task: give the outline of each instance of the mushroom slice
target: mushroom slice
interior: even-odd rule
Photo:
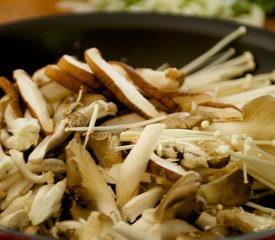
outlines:
[[[146,170],[150,157],[156,146],[160,136],[165,127],[164,124],[152,124],[146,126],[143,131],[138,141],[134,147],[130,152],[122,164],[118,181],[116,185],[117,201],[118,206],[120,209],[133,197],[138,194],[139,188],[139,184],[141,180],[142,176]]]
[[[229,104],[214,102],[204,102],[197,105],[196,110],[197,113],[204,118],[209,119],[216,121],[222,122],[231,121],[241,121],[243,118],[243,114],[241,110],[233,105]]]
[[[56,127],[54,133],[50,135],[45,137],[36,147],[29,156],[28,160],[29,162],[32,161],[39,162],[43,160],[46,155],[48,151],[61,144],[70,134],[69,132],[65,132],[64,130],[66,125],[66,120],[62,120]]]
[[[146,81],[157,88],[164,91],[169,92],[178,91],[181,85],[183,84],[185,76],[184,73],[179,70],[175,68],[168,68],[163,71],[159,71],[147,68],[138,68],[137,71],[144,79]]]
[[[212,205],[221,204],[225,206],[239,206],[246,203],[249,199],[251,191],[251,183],[244,183],[242,170],[236,169],[231,172],[219,178],[208,183],[202,185],[198,193],[201,196],[205,199],[207,203]]]
[[[98,79],[97,80],[94,74],[91,70],[88,65],[84,63],[69,55],[63,55],[59,60],[57,64],[59,68],[75,77],[85,84],[89,86],[94,89],[100,89],[104,88],[104,87]]]
[[[54,126],[53,121],[50,117],[50,115],[48,111],[48,108],[47,103],[42,94],[38,88],[27,73],[23,70],[18,69],[13,72],[14,77],[15,79],[21,95],[23,99],[26,103],[33,116],[38,119],[42,129],[45,134],[49,134],[53,132]]]
[[[35,196],[29,213],[28,216],[31,221],[33,225],[37,225],[41,223],[50,217],[56,215],[59,211],[61,207],[61,201],[63,197],[65,190],[66,190],[67,182],[66,178],[61,181],[55,184],[43,185],[38,191]]]
[[[176,112],[178,113],[173,113],[167,116],[167,120],[166,118],[165,123],[167,129],[171,128],[172,129],[191,129],[196,126],[200,126],[198,125],[203,121],[203,117],[199,116],[189,114],[191,113],[185,112]]]
[[[1,219],[0,220],[0,226],[4,228],[15,230],[19,230],[25,227],[29,224],[28,211],[24,210],[26,209],[21,209],[19,210],[14,212]]]
[[[9,80],[4,77],[0,77],[0,88],[4,90],[4,91],[7,95],[9,99],[9,102],[12,108],[14,116],[18,118],[23,116],[22,110],[20,105],[19,94],[17,90],[13,84],[13,83],[9,81]]]
[[[45,68],[47,67],[43,67],[37,70],[33,73],[32,78],[35,83],[39,88],[48,82],[52,81],[50,80],[52,79],[48,77],[45,73]]]
[[[84,148],[85,147],[74,138],[66,147],[66,163],[67,169],[68,187],[77,197],[79,201],[83,201],[88,206],[86,207],[90,209],[99,211],[110,217],[115,223],[121,218],[118,210],[116,206],[114,196],[112,191],[106,183],[104,178],[94,160],[87,150]]]
[[[114,95],[126,106],[130,108],[132,111],[137,112],[143,116],[147,118],[153,118],[159,116],[160,114],[150,102],[145,98],[142,95],[129,81],[127,81],[125,77],[120,74],[109,64],[102,58],[100,53],[97,48],[92,48],[85,51],[85,59],[88,64],[91,68],[97,77],[107,88],[111,90]]]
[[[92,150],[96,157],[99,162],[99,166],[100,165],[105,168],[114,164],[123,162],[123,156],[121,151],[115,151],[114,148],[120,145],[120,141],[116,135],[113,135],[109,132],[96,132],[91,135],[88,142],[88,147]]]
[[[163,92],[158,88],[149,83],[143,79],[143,78],[135,69],[128,65],[121,62],[113,62],[111,63],[120,66],[125,70],[127,74],[136,86],[137,86],[143,91],[150,97],[152,97],[156,99],[161,103],[167,108],[169,112],[173,112],[177,110],[180,106],[164,92]]]
[[[40,88],[40,90],[42,94],[48,102],[52,102],[57,101],[72,94],[72,92],[68,89],[63,86],[57,82],[52,80],[50,80],[50,81],[44,84]]]
[[[83,87],[87,90],[91,90],[91,88],[86,84],[85,84],[70,74],[62,70],[56,65],[48,65],[45,70],[46,75],[66,88],[75,93],[78,94],[80,89]]]

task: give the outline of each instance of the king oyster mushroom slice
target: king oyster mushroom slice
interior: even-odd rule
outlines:
[[[88,208],[92,210],[96,210],[110,217],[115,223],[121,219],[120,214],[115,203],[114,195],[111,189],[107,184],[104,179],[104,178],[94,160],[87,150],[86,150],[82,144],[75,139],[73,139],[66,148],[66,159],[67,171],[68,187],[72,193],[76,195],[78,199],[86,204]]]
[[[117,201],[118,206],[120,209],[133,197],[138,194],[141,179],[143,174],[146,170],[150,157],[156,146],[161,134],[165,127],[165,124],[152,124],[146,126],[143,131],[136,144],[127,156],[123,163],[121,167],[118,181],[116,185]]]
[[[159,116],[160,114],[152,104],[128,81],[109,64],[102,58],[100,53],[97,48],[92,48],[85,51],[85,59],[88,64],[96,76],[108,89],[112,91],[112,92],[125,106],[129,107],[132,111],[137,112],[143,116],[147,118],[153,118]]]
[[[54,130],[54,125],[49,113],[47,103],[45,99],[39,89],[27,73],[23,70],[18,69],[13,72],[13,75],[16,81],[17,86],[21,95],[23,99],[26,103],[33,116],[38,119],[42,129],[45,134],[51,134]]]

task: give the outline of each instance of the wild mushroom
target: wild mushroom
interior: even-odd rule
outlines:
[[[118,181],[116,185],[117,200],[117,204],[120,209],[133,197],[138,194],[139,188],[139,184],[143,173],[145,172],[150,156],[155,148],[158,140],[161,134],[164,129],[164,124],[153,124],[146,126],[134,148],[132,149],[124,161],[120,170],[120,173]]]
[[[91,68],[97,77],[106,87],[110,89],[115,96],[126,106],[135,112],[137,112],[143,116],[147,118],[153,118],[159,116],[160,114],[150,102],[141,95],[139,91],[120,74],[112,68],[112,66],[105,61],[101,56],[100,52],[96,48],[92,48],[85,51],[85,59],[88,64]]]
[[[28,216],[33,225],[37,225],[41,223],[48,218],[55,215],[59,212],[61,205],[61,201],[63,197],[63,195],[66,189],[66,185],[67,181],[66,178],[61,181],[60,181],[55,184],[50,184],[41,186],[37,192],[33,200],[30,211],[28,214]]]
[[[68,187],[72,193],[76,195],[80,202],[84,201],[87,206],[87,208],[99,211],[110,217],[116,223],[121,217],[116,205],[113,193],[105,181],[96,164],[92,157],[82,144],[75,139],[73,139],[66,148],[66,161],[67,171]]]
[[[119,146],[120,142],[117,136],[113,135],[109,132],[96,132],[91,135],[88,142],[88,147],[92,150],[96,157],[99,163],[99,165],[105,168],[114,164],[123,162],[123,156],[121,151],[115,151],[115,147]]]
[[[53,80],[57,82],[66,88],[73,92],[77,94],[82,87],[86,90],[91,90],[91,88],[86,84],[82,82],[78,79],[76,78],[72,75],[62,70],[56,65],[48,65],[45,70],[45,74]]]
[[[94,89],[100,89],[104,88],[104,87],[98,79],[97,80],[94,74],[91,70],[88,65],[82,62],[71,56],[67,55],[63,55],[59,60],[57,64],[59,68],[75,77],[85,84],[89,86]]]
[[[165,121],[166,128],[177,129],[191,129],[196,126],[199,126],[200,124],[204,119],[202,116],[194,115],[189,114],[191,113],[185,112],[176,112],[178,113],[173,113],[168,115],[166,120]]]
[[[47,103],[38,88],[25,71],[21,70],[15,70],[13,73],[17,85],[20,93],[23,99],[26,103],[33,116],[38,119],[39,123],[40,123],[41,127],[45,134],[49,134],[53,132],[54,126],[53,127],[53,122],[48,111]]]
[[[198,194],[204,198],[208,204],[216,205],[217,204],[221,204],[225,206],[239,206],[246,203],[249,199],[251,191],[251,185],[248,183],[244,183],[243,178],[243,174],[241,170],[237,169],[219,178],[208,183],[202,185],[198,192]]]

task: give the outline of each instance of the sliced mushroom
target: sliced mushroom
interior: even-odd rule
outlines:
[[[132,110],[139,113],[147,118],[153,118],[159,116],[160,114],[150,102],[140,94],[140,92],[120,74],[114,70],[112,66],[105,61],[101,56],[100,52],[96,48],[92,48],[85,51],[85,59],[88,64],[91,68],[97,77],[107,88],[111,90],[114,95],[126,106]]]
[[[15,70],[13,73],[15,79],[21,95],[23,99],[26,103],[27,104],[30,111],[35,118],[37,118],[41,126],[41,127],[45,134],[49,134],[52,133],[54,128],[53,121],[50,116],[48,109],[47,103],[42,94],[38,88],[25,71],[21,70]]]
[[[89,86],[94,89],[101,89],[105,87],[101,84],[101,83],[95,76],[87,64],[84,63],[69,55],[63,55],[59,60],[57,64],[59,68],[75,77],[85,84]]]
[[[175,128],[180,129],[191,129],[196,126],[200,126],[199,125],[204,119],[203,117],[195,115],[191,115],[190,113],[186,112],[176,112],[178,113],[173,113],[168,115],[166,120],[165,121],[166,128],[171,128],[171,129]]]

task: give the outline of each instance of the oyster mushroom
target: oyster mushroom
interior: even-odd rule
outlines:
[[[66,161],[67,171],[68,187],[72,193],[76,195],[80,202],[84,201],[88,208],[92,210],[96,210],[103,213],[109,217],[116,223],[121,217],[116,205],[113,193],[105,181],[96,164],[92,157],[82,144],[75,139],[73,139],[66,148]]]
[[[31,221],[33,225],[37,225],[41,223],[48,218],[58,213],[60,209],[61,205],[61,201],[63,197],[66,187],[67,179],[66,181],[66,178],[61,181],[55,184],[50,184],[41,186],[37,192],[33,200],[30,211],[28,214],[28,216]]]
[[[249,199],[251,191],[251,187],[249,183],[244,183],[243,178],[243,174],[241,170],[237,169],[219,178],[208,183],[202,185],[198,192],[198,194],[204,198],[208,204],[216,205],[217,204],[221,204],[225,206],[239,206],[246,203]]]
[[[160,114],[150,102],[140,94],[140,92],[120,74],[109,64],[102,58],[100,52],[96,48],[92,48],[85,51],[85,59],[88,64],[96,76],[106,87],[110,89],[115,96],[126,106],[135,112],[137,112],[143,116],[147,118],[153,118],[159,116]]]
[[[168,115],[166,120],[165,121],[166,128],[177,129],[191,129],[196,126],[200,125],[200,124],[204,119],[202,116],[192,115],[190,113],[186,112],[176,112],[178,113],[173,113]]]
[[[13,72],[13,75],[15,79],[20,93],[23,99],[26,103],[30,111],[35,118],[37,118],[41,126],[41,127],[45,134],[49,134],[53,132],[54,128],[53,121],[50,116],[48,109],[47,103],[42,94],[39,90],[38,88],[25,71],[18,69]]]
[[[120,145],[120,141],[116,135],[113,135],[109,132],[96,132],[91,135],[88,142],[88,147],[92,150],[96,157],[99,162],[99,165],[105,168],[114,164],[123,162],[123,157],[122,152],[113,150],[116,149],[114,148]]]

